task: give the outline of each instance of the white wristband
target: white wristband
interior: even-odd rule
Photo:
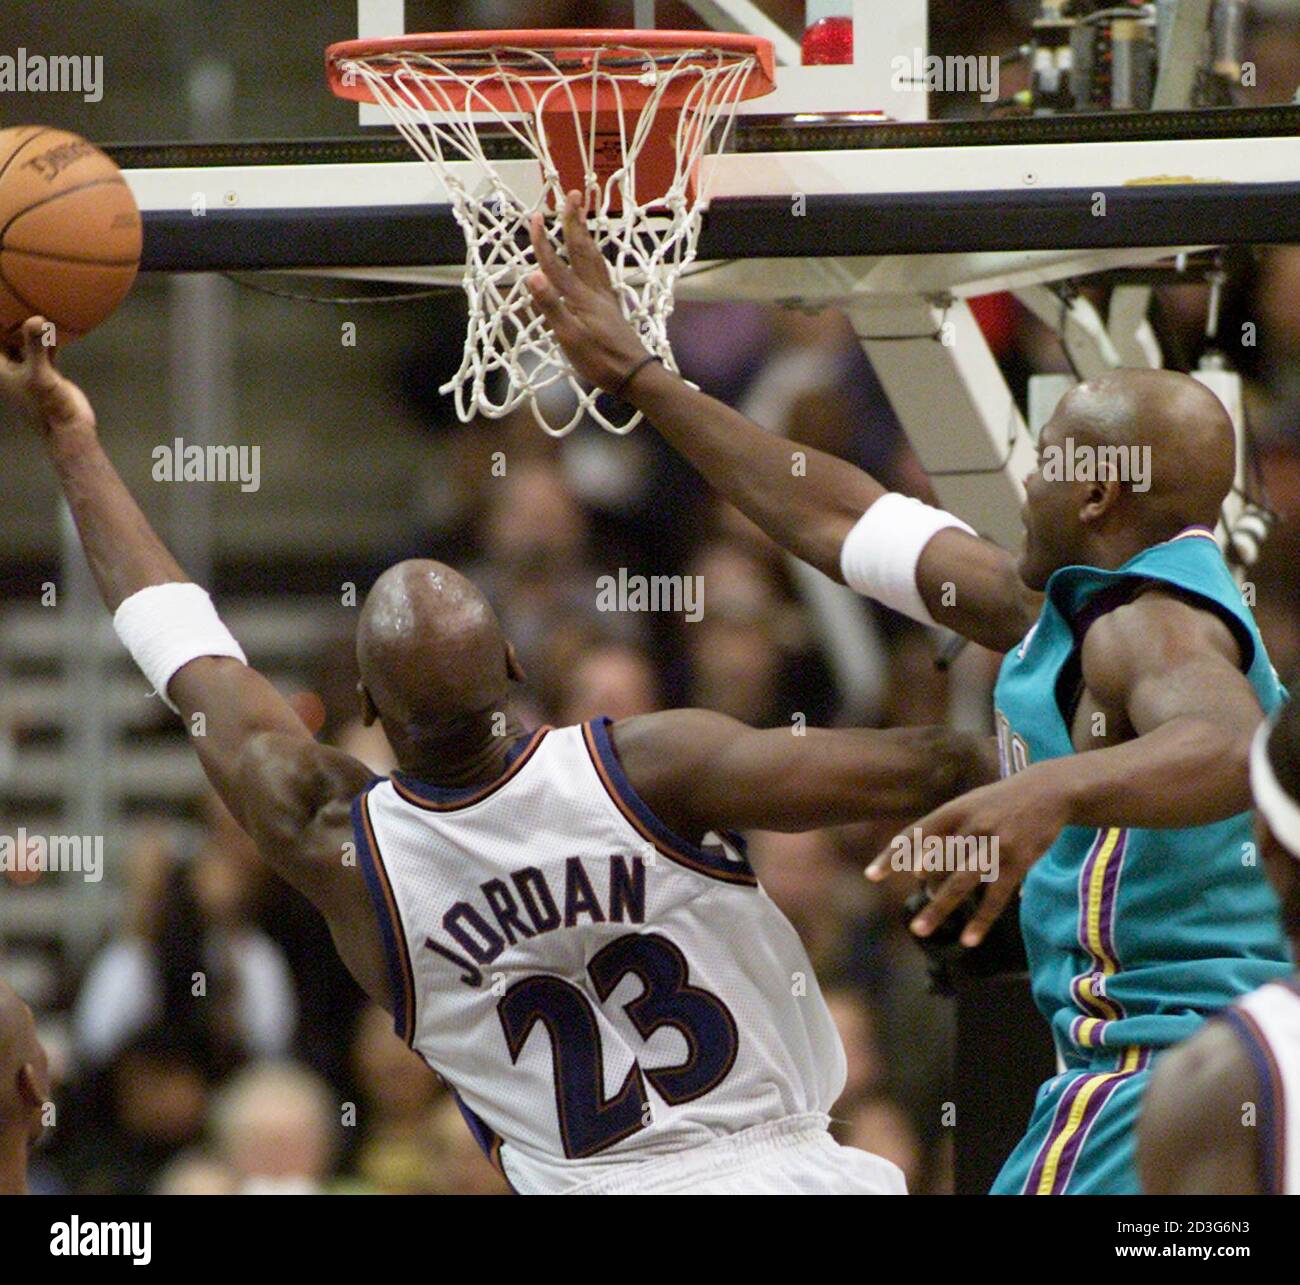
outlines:
[[[1268,754],[1267,743],[1274,724],[1274,720],[1267,720],[1259,729],[1253,739],[1250,754],[1250,784],[1256,807],[1276,839],[1292,857],[1300,861],[1300,805],[1284,789],[1277,779]]]
[[[190,661],[206,656],[229,657],[247,664],[244,652],[219,617],[206,591],[201,586],[184,581],[146,587],[122,601],[115,614],[113,623],[117,635],[162,700],[175,712],[179,712],[166,691],[173,676]]]
[[[925,625],[936,625],[917,587],[916,574],[921,555],[932,538],[941,531],[953,527],[975,536],[973,528],[953,515],[912,498],[891,491],[872,504],[845,540],[841,553],[841,570],[846,583],[853,589]]]

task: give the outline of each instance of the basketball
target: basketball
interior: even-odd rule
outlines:
[[[7,338],[28,317],[39,313],[55,324],[60,342],[84,335],[105,320],[125,297],[137,273],[141,251],[141,221],[134,197],[113,161],[91,143],[71,132],[37,126],[20,126],[0,130],[0,336]]]

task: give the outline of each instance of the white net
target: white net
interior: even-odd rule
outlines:
[[[480,415],[499,419],[529,402],[539,424],[553,436],[564,436],[587,418],[613,433],[630,433],[641,416],[624,417],[579,380],[532,305],[525,278],[538,267],[527,233],[535,212],[545,213],[548,237],[562,254],[557,217],[566,189],[551,133],[558,127],[572,132],[581,155],[590,228],[607,262],[624,310],[648,348],[675,369],[667,331],[677,281],[696,257],[705,192],[696,185],[701,158],[725,144],[757,56],[702,46],[666,52],[612,44],[583,53],[511,47],[457,51],[386,53],[340,60],[337,71],[366,87],[421,158],[436,170],[447,190],[469,250],[463,284],[470,309],[463,365],[441,391],[453,394],[462,422]],[[475,114],[506,130],[541,165],[542,192],[526,195],[511,188],[485,152]],[[639,172],[664,155],[664,130],[672,130],[671,184],[647,206],[639,201]],[[572,399],[546,394],[567,383]],[[557,423],[550,421],[557,405],[564,406]],[[591,107],[601,105],[600,130]],[[604,152],[617,146],[612,166]]]

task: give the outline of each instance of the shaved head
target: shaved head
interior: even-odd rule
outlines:
[[[1235,477],[1236,445],[1234,425],[1223,402],[1206,386],[1186,374],[1163,370],[1119,370],[1084,384],[1067,394],[1062,407],[1069,427],[1100,445],[1151,447],[1151,489],[1143,496],[1140,518],[1155,530],[1174,525],[1171,535],[1188,525],[1215,525]]]
[[[1026,548],[1020,572],[1028,585],[1041,589],[1053,571],[1072,562],[1117,567],[1144,548],[1169,539],[1190,526],[1214,527],[1235,478],[1237,445],[1234,426],[1226,407],[1210,389],[1188,375],[1164,370],[1127,369],[1108,372],[1075,388],[1064,396],[1040,437],[1040,460],[1053,450],[1077,455],[1081,450],[1132,462],[1144,471],[1140,485],[1133,485],[1135,477],[1114,481],[1045,480],[1042,468],[1026,481]]]
[[[404,768],[425,750],[466,745],[483,735],[494,715],[506,710],[510,679],[518,675],[513,656],[490,604],[474,584],[448,566],[432,560],[410,560],[390,568],[376,582],[364,604],[357,632],[357,657],[368,715],[379,717]]]
[[[38,1039],[32,1012],[9,986],[0,981],[0,1192],[25,1192],[26,1155],[28,1146],[39,1138],[43,1130],[43,1108],[50,1091],[47,1057]]]

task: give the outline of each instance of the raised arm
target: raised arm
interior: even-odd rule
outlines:
[[[579,376],[629,401],[724,496],[788,551],[842,582],[845,544],[866,513],[888,493],[875,479],[851,463],[771,434],[741,414],[697,390],[657,362],[650,362],[636,329],[626,321],[610,283],[608,268],[586,228],[577,194],[571,194],[564,214],[564,235],[571,266],[561,262],[547,238],[540,214],[533,224],[533,243],[542,272],[529,279],[534,299]],[[998,546],[955,528],[938,531],[925,545],[915,570],[915,586],[933,620],[998,651],[1019,643],[1037,611],[1037,601],[1020,582],[1012,557]],[[801,456],[801,468],[793,468],[794,452]]]
[[[627,776],[646,803],[677,832],[694,841],[709,830],[749,828],[793,832],[878,818],[911,819],[987,778],[991,769],[981,739],[938,728],[908,728],[888,730],[755,729],[717,712],[689,709],[635,717],[614,725],[612,739]]]
[[[212,643],[222,654],[202,654],[202,641],[160,694],[179,712],[209,780],[273,869],[311,900],[327,919],[344,958],[362,986],[382,1003],[387,994],[378,932],[358,867],[345,858],[349,801],[370,779],[363,765],[341,752],[316,744],[297,715],[266,678],[247,665],[228,634]],[[49,328],[35,317],[23,327],[21,353],[0,356],[0,395],[33,417],[74,517],[91,570],[107,607],[114,613],[134,600],[146,615],[169,610],[156,592],[160,586],[169,594],[191,584],[148,522],[100,446],[94,412],[83,392],[58,372],[43,338]],[[173,636],[203,627],[201,614],[191,627],[185,614],[203,605],[203,596],[193,586],[180,592],[187,606],[169,625]],[[155,591],[151,601],[137,596],[146,590]]]

